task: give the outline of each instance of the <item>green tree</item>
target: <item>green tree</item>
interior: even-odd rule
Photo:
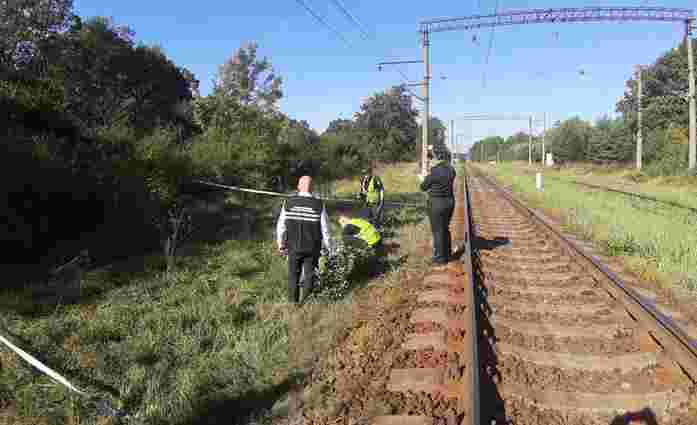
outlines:
[[[319,142],[320,139],[318,134],[313,130],[305,120],[300,121],[288,118],[286,119],[279,137],[279,143],[287,143],[297,149],[305,149]]]
[[[186,114],[181,105],[188,103],[191,97],[190,87],[185,72],[170,61],[158,47],[134,46],[133,33],[126,27],[115,26],[109,19],[96,17],[86,22],[73,25],[65,35],[46,44],[47,56],[58,71],[64,87],[64,109],[82,127],[84,134],[93,135],[99,130],[116,124],[125,123],[136,129],[147,132],[161,125],[178,124],[186,121]]]
[[[602,117],[596,121],[588,144],[586,158],[591,161],[604,163],[617,161],[622,162],[632,160],[634,153],[634,141],[629,128],[624,120],[619,118],[614,120],[608,117]]]
[[[404,87],[396,86],[386,91],[374,94],[361,105],[361,111],[354,116],[357,129],[364,131],[368,141],[368,148],[373,158],[386,161],[397,161],[414,153],[417,126],[416,121],[417,111],[413,108],[411,99]]]
[[[556,161],[580,161],[586,159],[586,155],[588,150],[588,143],[593,131],[592,125],[578,117],[575,117],[562,122],[550,132],[549,139],[550,149],[553,154]]]
[[[677,127],[688,127],[688,105],[686,99],[688,88],[688,77],[686,43],[682,43],[679,47],[671,49],[658,58],[655,63],[645,68],[642,73],[642,107],[643,117],[642,122],[647,131],[656,128],[667,129],[671,123]],[[616,105],[616,110],[621,113],[634,133],[636,129],[638,104],[637,106],[637,80],[633,77],[626,82],[626,89],[623,96]],[[697,43],[692,39],[692,47],[697,67]]]
[[[471,151],[474,158],[478,159],[492,160],[497,159],[497,154],[501,153],[500,160],[506,159],[504,152],[506,152],[509,147],[505,139],[499,136],[491,136],[480,140],[475,143]],[[483,153],[485,157],[480,157]]]
[[[282,96],[282,78],[276,75],[269,60],[265,57],[260,60],[257,56],[257,44],[253,42],[238,49],[233,56],[220,66],[215,84],[215,91],[222,93],[226,96],[233,99],[242,106],[254,106],[263,110],[275,109]]]
[[[350,132],[354,130],[354,122],[348,119],[335,119],[330,122],[325,132],[326,134],[333,133],[337,134],[339,133]]]
[[[45,69],[45,62],[41,55],[40,44],[48,39],[57,35],[68,28],[73,17],[72,10],[73,4],[72,0],[54,0],[50,1],[34,0],[2,0],[0,4],[0,74],[19,71],[26,75],[35,76],[40,75]]]

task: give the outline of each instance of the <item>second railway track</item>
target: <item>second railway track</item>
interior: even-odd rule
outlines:
[[[535,219],[529,211],[511,199],[482,175],[470,175],[468,183],[472,214],[474,247],[473,260],[477,283],[481,292],[480,339],[480,367],[482,371],[482,424],[544,425],[697,424],[697,409],[694,381],[697,377],[697,351],[687,336],[672,322],[659,314],[624,286],[615,276],[606,274],[603,265],[595,264],[558,234]]]

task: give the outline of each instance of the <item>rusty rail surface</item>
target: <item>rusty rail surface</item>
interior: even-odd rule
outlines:
[[[375,416],[370,425],[480,425],[480,408],[477,310],[475,302],[475,295],[470,228],[471,221],[465,176],[461,175],[457,179],[455,189],[456,205],[450,225],[453,245],[462,256],[461,261],[453,260],[445,266],[437,266],[427,271],[416,285],[418,307],[409,314],[409,321],[415,331],[407,335],[400,349],[416,354],[414,358],[442,359],[440,361],[429,361],[405,362],[409,365],[391,369],[386,389],[403,400],[394,415]]]
[[[593,256],[588,254],[581,248],[567,238],[546,219],[539,213],[529,208],[520,201],[510,192],[502,188],[491,178],[479,170],[475,170],[473,174],[482,179],[506,199],[517,209],[534,221],[542,225],[557,239],[564,245],[570,248],[573,254],[591,264],[598,274],[605,278],[601,282],[610,282],[604,287],[610,296],[620,302],[624,308],[666,351],[670,356],[693,381],[697,381],[697,348],[682,328],[666,315],[662,313],[653,305],[642,297],[638,292],[631,288],[619,277]]]

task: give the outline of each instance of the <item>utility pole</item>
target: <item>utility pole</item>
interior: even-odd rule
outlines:
[[[689,144],[688,165],[689,169],[697,168],[697,146],[696,113],[694,61],[693,54],[692,41],[691,36],[695,26],[695,18],[691,17],[686,20],[686,28],[685,43],[688,55],[688,70],[689,90],[688,94],[689,108]]]
[[[638,84],[637,89],[638,92],[637,97],[638,110],[637,117],[638,123],[637,123],[636,146],[636,168],[641,171],[642,165],[643,146],[642,133],[642,70],[641,65],[636,65],[637,81]]]
[[[532,165],[532,122],[533,120],[532,115],[529,118],[529,153],[528,157],[529,161],[529,165]]]
[[[456,154],[455,137],[455,135],[454,120],[451,120],[450,125],[450,135],[451,157],[451,165],[454,165],[455,158]]]
[[[418,60],[409,60],[405,61],[396,61],[378,62],[377,67],[378,71],[382,71],[383,66],[388,65],[411,64],[421,63],[424,61]],[[426,103],[424,99],[417,96],[407,88],[413,86],[423,86],[425,83],[411,83],[407,82],[401,85],[416,99]],[[422,151],[421,167],[423,172],[424,167],[426,163],[427,159],[428,146],[427,146],[422,139],[422,145],[424,145]]]
[[[429,50],[429,46],[430,42],[428,29],[427,30],[422,31],[422,44],[423,62],[425,66],[425,72],[422,90],[422,94],[424,105],[422,123],[422,153],[423,157],[422,172],[425,177],[430,170],[430,163],[428,157],[428,150],[430,135],[430,124],[429,119],[430,111],[429,87],[430,73]]]
[[[543,112],[543,123],[542,144],[542,167],[544,167],[546,163],[545,152],[545,135],[547,127],[547,125],[546,112]]]

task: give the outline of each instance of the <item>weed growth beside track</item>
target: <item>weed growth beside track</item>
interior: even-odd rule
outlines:
[[[274,252],[271,216],[260,217],[253,239],[200,242],[187,246],[170,275],[164,273],[164,260],[160,255],[142,256],[85,274],[80,299],[74,305],[38,304],[29,290],[1,290],[0,299],[4,325],[12,331],[11,339],[78,386],[104,396],[131,415],[122,423],[195,424],[253,416],[268,410],[281,399],[350,328],[352,305],[363,296],[365,286],[395,284],[412,266],[419,268],[424,256],[414,252],[416,234],[424,231],[423,212],[417,208],[387,211],[392,244],[399,238],[399,247],[388,256],[386,275],[372,280],[360,273],[350,275],[350,284],[331,298],[291,309],[286,302],[286,262]],[[0,422],[3,414],[16,417],[15,424],[43,423],[49,424],[80,423],[97,419],[93,408],[34,370],[4,347],[0,347]],[[398,164],[381,175],[389,193],[414,193],[419,187],[411,164]],[[332,224],[334,237],[339,235],[335,220]],[[118,423],[116,419],[102,419],[101,423]],[[342,191],[346,181],[337,186]]]
[[[485,171],[511,187],[514,192],[524,194],[531,204],[550,210],[561,216],[570,230],[582,236],[599,242],[608,255],[620,256],[627,260],[630,267],[646,279],[668,284],[690,291],[692,296],[697,296],[697,233],[689,211],[657,205],[649,202],[630,198],[607,192],[581,190],[574,184],[560,180],[547,179],[544,183],[544,190],[541,194],[535,188],[535,178],[522,168],[508,164],[482,167]],[[666,199],[685,201],[681,196],[664,195]],[[668,188],[664,186],[662,190],[668,193]],[[675,192],[686,191],[680,189]]]

